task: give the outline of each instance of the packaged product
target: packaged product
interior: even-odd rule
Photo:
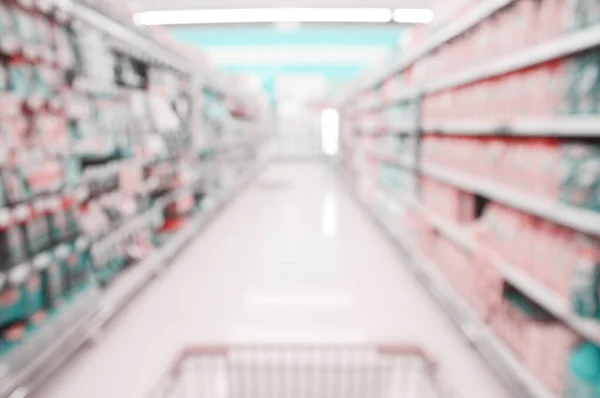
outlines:
[[[16,38],[21,44],[25,57],[31,59],[37,58],[40,54],[40,38],[35,21],[35,18],[29,13],[19,9],[13,9],[13,17],[15,21],[16,33]]]
[[[24,101],[32,94],[35,84],[35,72],[34,68],[31,64],[19,62],[11,62],[9,65],[9,71],[11,92],[22,101]]]
[[[48,249],[51,245],[50,232],[47,216],[43,215],[38,215],[33,217],[24,224],[24,227],[26,234],[27,243],[29,255],[32,257],[44,250]]]
[[[7,167],[2,170],[5,197],[8,205],[13,205],[29,200],[32,196],[28,186],[26,177],[18,167]]]
[[[66,285],[65,276],[60,264],[51,251],[39,253],[32,261],[33,268],[39,273],[41,280],[41,288],[43,293],[44,307],[50,309],[56,308],[62,303],[63,297],[66,292]]]
[[[595,239],[581,235],[578,240],[578,254],[572,281],[571,300],[572,311],[582,317],[595,317],[600,315],[598,297],[598,291],[600,284],[600,246]]]
[[[598,199],[596,196],[600,179],[600,147],[591,144],[581,143],[568,143],[563,145],[562,150],[561,173],[561,193],[560,198],[562,202],[572,205],[598,211]]]
[[[57,192],[63,188],[65,175],[64,164],[54,157],[39,150],[25,152],[21,161],[19,169],[26,180],[27,186],[32,195],[36,196],[47,193],[53,193]]]
[[[565,398],[596,398],[596,386],[600,379],[600,349],[591,343],[587,342],[582,344],[573,351],[568,363],[568,373],[564,395]]]
[[[584,115],[595,114],[599,112],[598,108],[600,97],[600,72],[598,69],[600,66],[598,59],[599,53],[594,51],[590,51],[573,57],[568,61],[567,74],[566,98],[565,98],[567,114]]]
[[[15,226],[0,231],[0,264],[1,268],[0,279],[0,327],[3,328],[17,322],[25,320],[28,314],[26,286],[29,270],[24,262],[27,257],[27,249],[25,240],[20,226]]]
[[[15,25],[15,21],[12,14],[12,8],[5,3],[1,3],[0,6],[0,45],[1,49],[4,54],[10,54],[15,51],[16,42],[14,38],[16,31]]]

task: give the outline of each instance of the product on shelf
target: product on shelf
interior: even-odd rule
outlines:
[[[380,72],[346,99],[340,112],[342,166],[352,174],[357,190],[391,230],[403,228],[455,293],[468,305],[527,369],[526,382],[537,388],[536,379],[553,395],[567,397],[594,397],[600,394],[600,360],[597,330],[600,324],[600,235],[586,222],[595,220],[600,209],[600,154],[597,131],[593,128],[600,113],[600,52],[594,38],[600,22],[600,5],[594,0],[520,0],[498,3],[468,0],[439,22],[415,28],[416,41],[384,73]],[[397,204],[381,191],[405,194],[412,178],[415,182],[413,210],[400,220],[394,217]],[[395,131],[412,126],[409,122],[422,128],[414,145],[399,145],[392,138]],[[405,154],[416,160],[416,169],[406,168]]]
[[[254,141],[260,114],[254,97],[241,100],[227,87],[214,98],[215,113],[208,117],[192,107],[203,107],[202,98],[211,79],[186,57],[196,50],[179,53],[177,44],[162,35],[134,25],[129,6],[110,0],[77,2],[71,7],[63,1],[21,1],[0,3],[0,358],[8,371],[0,376],[1,396],[18,379],[28,384],[30,364],[24,358],[36,360],[36,378],[48,369],[37,369],[40,363],[56,359],[46,351],[63,342],[48,337],[21,344],[25,340],[45,328],[58,338],[61,334],[61,317],[84,302],[92,312],[98,308],[87,302],[99,288],[115,279],[126,264],[135,266],[153,254],[155,238],[164,212],[173,219],[183,220],[199,209],[200,198],[213,194],[229,170],[235,179],[258,158],[252,151],[234,152],[230,164],[218,163],[213,156],[205,156],[193,145],[196,140],[206,142],[210,152],[230,138],[237,144]],[[202,127],[208,120],[219,128],[216,134],[206,132]],[[195,171],[194,178],[182,178],[184,169]],[[79,319],[73,319],[67,327],[77,327]],[[197,87],[191,87],[192,80],[199,82]]]

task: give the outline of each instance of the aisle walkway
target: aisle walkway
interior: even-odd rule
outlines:
[[[272,166],[193,242],[161,277],[146,289],[110,324],[97,345],[82,352],[38,392],[36,398],[134,398],[142,396],[166,367],[179,348],[187,343],[202,341],[254,341],[258,340],[347,341],[398,340],[423,343],[436,353],[442,362],[443,375],[459,390],[464,398],[509,398],[482,361],[435,303],[402,265],[396,253],[367,216],[359,209],[328,167],[321,165],[295,164]],[[278,181],[286,184],[264,184]]]

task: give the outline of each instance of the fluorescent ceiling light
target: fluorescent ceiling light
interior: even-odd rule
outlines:
[[[428,9],[395,9],[393,12],[393,21],[399,23],[428,23],[433,20],[434,14],[432,10]]]
[[[173,25],[198,24],[258,23],[310,22],[339,23],[386,23],[392,21],[392,10],[385,8],[256,8],[252,9],[209,9],[150,11],[135,14],[134,20],[137,24],[148,25]]]

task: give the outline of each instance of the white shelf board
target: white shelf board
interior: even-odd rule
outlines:
[[[507,281],[516,288],[557,318],[561,320],[573,330],[592,342],[600,345],[600,323],[594,319],[586,319],[578,316],[572,313],[568,301],[562,298],[556,293],[522,271],[499,258],[496,258],[495,263]]]
[[[414,244],[406,231],[400,227],[395,228],[388,224],[371,209],[370,205],[360,198],[355,191],[351,181],[347,179],[343,170],[340,174],[348,189],[361,206],[386,233],[402,252],[409,256],[408,265],[444,310],[482,355],[507,383],[516,396],[527,398],[555,398],[529,371],[516,357],[480,319],[478,314],[471,310],[465,302],[455,294],[433,264],[426,260]]]
[[[536,46],[531,47],[500,59],[486,64],[468,69],[457,74],[425,86],[423,91],[430,93],[466,84],[539,64],[545,62],[574,54],[600,45],[600,27],[594,26],[547,42]]]
[[[405,208],[413,210],[419,210],[420,208],[419,204],[418,204],[417,200],[408,193],[401,193],[396,189],[385,184],[380,184],[381,190],[389,196],[394,199],[399,201]]]
[[[493,259],[494,264],[502,274],[505,280],[515,287],[551,314],[562,321],[572,329],[588,340],[600,345],[600,323],[593,319],[585,319],[573,314],[567,301],[535,279],[502,259],[499,255],[495,255]],[[424,214],[447,238],[460,245],[467,250],[472,251],[476,250],[478,246],[477,241],[459,226],[430,214]]]
[[[5,355],[0,361],[0,397],[12,396],[13,392],[21,394],[16,396],[25,396],[29,393],[64,362],[71,355],[82,346],[89,337],[87,326],[97,310],[100,294],[97,285],[92,285],[84,292],[80,293],[59,312],[18,346]]]
[[[418,49],[406,55],[400,57],[391,67],[387,65],[369,75],[369,77],[361,77],[362,83],[355,86],[348,92],[343,94],[345,98],[340,102],[343,103],[361,92],[376,86],[388,77],[401,71],[416,61],[422,58],[440,46],[458,36],[505,7],[511,4],[514,0],[487,0],[460,18],[455,22],[450,24],[442,30]]]
[[[0,360],[0,397],[26,396],[63,364],[92,337],[94,333],[129,303],[131,299],[150,281],[158,270],[163,267],[213,218],[259,173],[264,165],[258,165],[244,176],[234,189],[228,192],[229,196],[213,207],[198,215],[182,230],[151,256],[132,267],[118,278],[106,291],[100,292],[95,285],[67,306],[66,311],[60,313],[22,345]]]
[[[408,158],[406,157],[402,157],[392,153],[386,153],[383,151],[373,149],[369,149],[371,150],[367,150],[367,154],[375,158],[384,163],[391,164],[407,169],[411,170],[415,169],[416,165],[415,159]]]
[[[442,123],[424,123],[423,129],[426,133],[480,136],[497,136],[501,135],[514,136],[535,136],[546,137],[550,136],[563,137],[596,137],[600,136],[600,116],[555,116],[557,117],[539,118],[528,118],[508,120],[487,120],[445,121]]]
[[[124,25],[94,9],[82,3],[74,2],[71,11],[76,20],[89,25],[98,30],[148,56],[166,64],[175,69],[185,73],[191,73],[190,65],[193,64],[182,55],[167,48],[153,40],[144,34]]]
[[[465,250],[473,253],[478,247],[477,241],[460,227],[460,226],[448,221],[444,220],[443,217],[438,216],[424,209],[421,214],[428,219],[431,224],[441,233],[447,238]]]
[[[464,173],[455,171],[449,171],[443,167],[430,165],[421,165],[419,170],[426,175],[456,187],[485,196],[492,200],[537,216],[595,236],[600,236],[600,214],[589,210],[576,208],[571,206],[538,198],[531,195],[522,193],[512,188],[489,182],[477,177],[472,177]]]

